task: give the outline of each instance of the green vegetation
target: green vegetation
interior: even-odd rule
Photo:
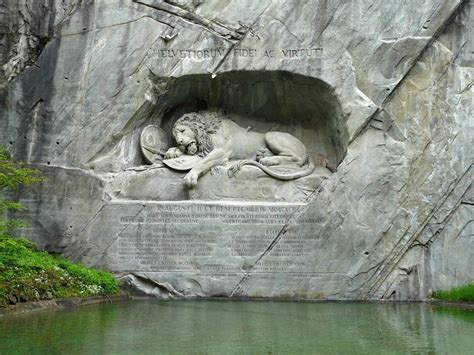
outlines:
[[[38,171],[22,167],[21,165],[13,162],[10,158],[4,147],[0,146],[0,193],[22,186],[26,186],[43,181],[45,180]],[[0,236],[5,236],[9,229],[24,226],[24,224],[21,220],[0,218]],[[5,214],[6,211],[19,211],[23,210],[23,206],[19,203],[7,200],[3,200],[3,197],[0,201],[0,217]]]
[[[432,297],[438,299],[450,301],[459,301],[474,302],[474,284],[469,284],[464,286],[443,291],[437,291],[433,293]]]
[[[119,288],[117,279],[110,273],[96,270],[92,270],[82,265],[73,263],[64,259],[52,256],[46,252],[37,250],[34,244],[23,238],[13,238],[6,236],[0,236],[0,305],[25,301],[67,297],[81,297],[117,293]]]
[[[89,269],[82,265],[73,263],[61,258],[51,255],[44,251],[39,251],[33,243],[23,238],[13,238],[8,235],[10,230],[24,225],[21,220],[0,218],[0,302],[0,306],[25,301],[77,296],[81,297],[105,294],[117,293],[119,289],[118,281],[111,273]],[[4,148],[0,147],[0,193],[22,186],[26,186],[45,180],[36,170],[25,168],[19,164],[12,161]],[[21,211],[24,207],[19,203],[7,200],[0,199],[0,217],[4,216],[7,211]]]

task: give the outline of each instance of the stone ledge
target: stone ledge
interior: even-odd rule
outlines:
[[[109,182],[108,192],[117,200],[181,201],[192,200],[241,201],[299,202],[305,201],[310,194],[326,179],[331,175],[331,171],[322,166],[317,166],[312,174],[301,178],[289,181],[284,181],[272,178],[255,167],[251,166],[245,166],[232,178],[227,177],[227,167],[220,166],[215,168],[213,172],[207,174],[200,178],[198,186],[190,195],[188,190],[184,186],[183,179],[186,173],[174,171],[159,165],[155,167],[150,166],[137,168],[142,170],[122,172]]]
[[[132,299],[128,293],[122,293],[118,295],[97,296],[82,298],[78,297],[62,298],[32,302],[19,303],[14,305],[8,306],[5,308],[0,308],[0,317],[10,315],[28,313],[36,311],[55,309],[73,308],[97,304],[111,302],[109,303],[127,301]]]

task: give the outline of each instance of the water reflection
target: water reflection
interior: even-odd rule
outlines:
[[[67,311],[45,312],[21,316],[0,318],[0,354],[32,352],[36,354],[46,353],[91,354],[103,353],[118,354],[138,353],[142,354],[165,353],[316,353],[388,353],[427,352],[463,354],[471,352],[474,347],[474,312],[436,309],[424,304],[306,303],[274,302],[208,301],[148,301],[96,306]]]

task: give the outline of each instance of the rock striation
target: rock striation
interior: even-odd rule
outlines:
[[[8,147],[13,156],[42,170],[48,179],[45,184],[22,191],[17,197],[28,209],[19,216],[30,224],[22,233],[49,250],[59,252],[76,261],[117,272],[130,290],[160,297],[258,297],[304,299],[380,299],[407,300],[428,298],[433,290],[457,286],[474,281],[474,251],[472,165],[474,48],[474,0],[388,2],[380,0],[328,1],[232,1],[161,0],[31,1],[7,1],[1,6],[0,77],[0,143]],[[245,166],[231,179],[226,173],[235,156],[209,168],[191,189],[182,182],[188,172],[174,169],[162,163],[169,147],[180,147],[172,130],[177,119],[188,113],[212,114],[235,123],[249,133],[285,132],[304,144],[306,156],[317,165],[312,174],[290,182],[271,178],[252,166]],[[144,155],[142,133],[149,126],[157,127],[159,142],[151,141],[156,149]],[[231,141],[246,148],[245,140],[226,135],[220,147]],[[285,155],[284,150],[269,149],[272,155]],[[195,154],[191,144],[187,153]]]

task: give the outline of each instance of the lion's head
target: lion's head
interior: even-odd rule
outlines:
[[[213,150],[213,145],[210,136],[217,131],[221,124],[221,119],[214,115],[210,117],[204,117],[197,113],[188,113],[179,118],[173,125],[172,133],[178,147],[182,152],[188,155],[193,155],[197,154],[202,157],[206,155]]]

